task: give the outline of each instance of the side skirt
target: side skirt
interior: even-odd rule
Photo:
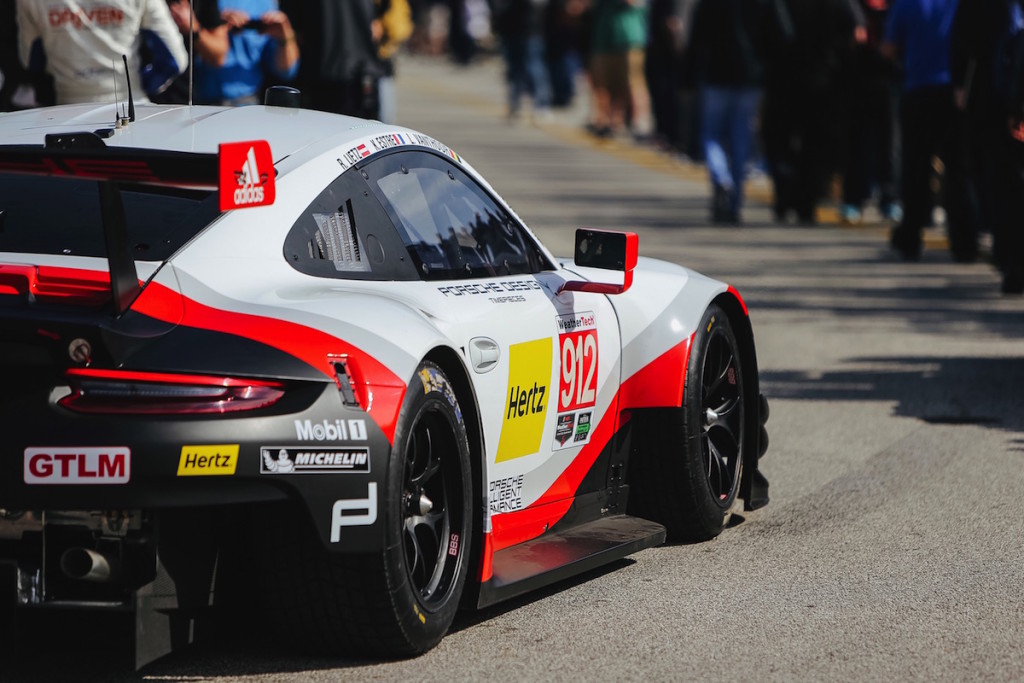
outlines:
[[[495,552],[493,558],[493,574],[491,579],[481,585],[478,606],[482,608],[582,573],[650,547],[660,545],[665,541],[666,531],[662,525],[643,519],[622,514],[606,517],[576,526],[548,533],[529,541]]]

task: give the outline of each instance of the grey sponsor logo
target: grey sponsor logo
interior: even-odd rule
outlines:
[[[332,508],[331,533],[331,543],[338,543],[341,539],[341,531],[344,526],[364,526],[374,524],[377,518],[377,484],[369,481],[367,498],[336,500]]]

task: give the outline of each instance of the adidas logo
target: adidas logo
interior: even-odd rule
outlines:
[[[247,153],[245,163],[240,171],[235,171],[236,179],[239,187],[234,190],[234,203],[239,206],[264,202],[264,185],[268,177],[266,173],[260,173],[256,160],[255,149],[251,146]]]

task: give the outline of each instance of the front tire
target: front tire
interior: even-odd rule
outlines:
[[[631,477],[630,513],[664,524],[670,541],[705,541],[718,535],[728,522],[739,491],[748,440],[745,436],[747,409],[746,376],[736,335],[724,310],[713,303],[704,314],[690,350],[681,409],[659,412],[638,436],[641,446]]]

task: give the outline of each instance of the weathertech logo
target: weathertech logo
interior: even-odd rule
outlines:
[[[268,205],[274,203],[275,193],[273,161],[269,146],[265,140],[221,144],[219,150],[220,185],[219,190],[221,210]]]

